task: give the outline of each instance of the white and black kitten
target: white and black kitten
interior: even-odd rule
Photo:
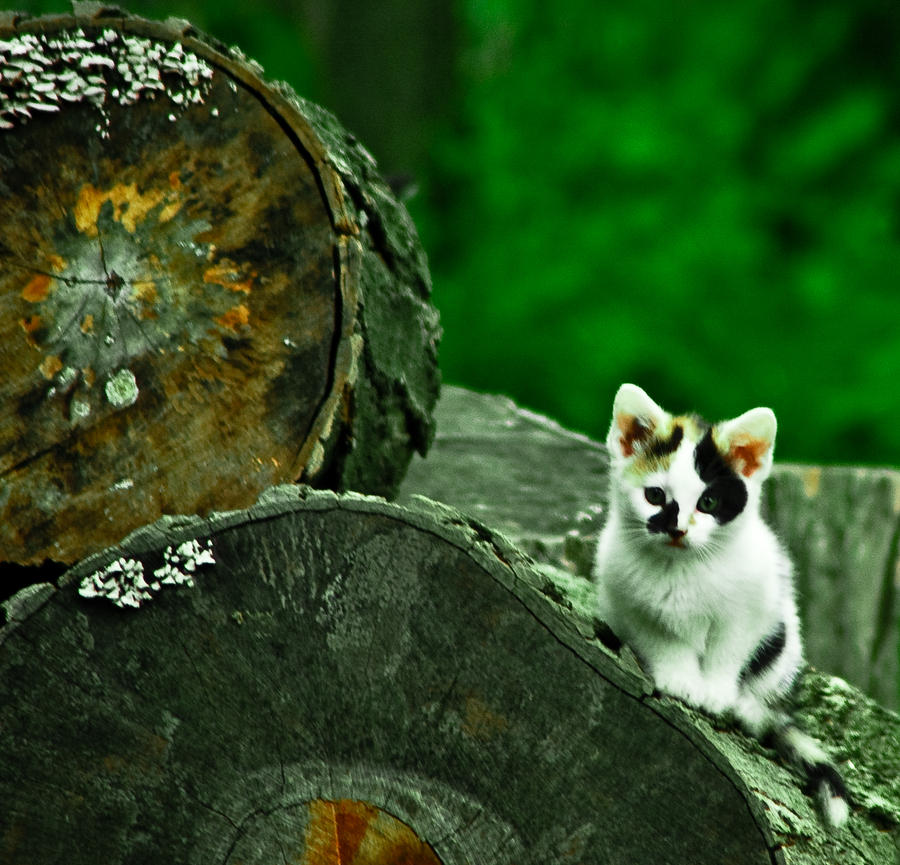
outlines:
[[[730,420],[712,426],[695,416],[671,416],[636,385],[623,384],[617,392],[607,444],[611,456],[609,516],[600,537],[595,566],[600,618],[637,653],[660,690],[712,714],[732,714],[751,735],[762,738],[771,734],[782,752],[805,771],[829,823],[840,826],[849,815],[848,794],[838,772],[819,746],[793,725],[784,707],[804,661],[790,559],[759,513],[760,489],[771,468],[777,424],[772,410],[758,407]]]

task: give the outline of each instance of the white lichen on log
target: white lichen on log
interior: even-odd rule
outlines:
[[[163,554],[164,563],[153,571],[149,582],[145,575],[143,563],[138,559],[123,556],[84,578],[79,585],[79,595],[86,598],[105,598],[120,607],[138,608],[165,585],[194,587],[194,575],[200,566],[216,564],[211,540],[201,541],[193,539],[181,543],[177,547],[167,546]]]
[[[88,102],[101,113],[95,130],[102,138],[108,135],[109,116],[105,108],[110,101],[127,107],[144,98],[154,98],[159,94],[167,96],[176,108],[203,102],[214,72],[210,65],[178,43],[169,45],[132,34],[122,34],[108,27],[94,32],[79,27],[54,34],[25,32],[0,42],[0,129],[10,129],[31,119],[35,112],[58,112],[65,103]]]

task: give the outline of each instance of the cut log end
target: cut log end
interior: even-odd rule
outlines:
[[[0,273],[0,560],[34,565],[46,558],[71,563],[165,513],[193,513],[248,505],[269,485],[327,474],[328,462],[366,423],[351,415],[362,350],[356,298],[366,261],[361,251],[368,241],[344,201],[343,183],[317,123],[259,78],[255,67],[172,27],[127,17],[112,17],[99,5],[91,18],[64,16],[0,25],[0,219],[4,223]],[[397,456],[367,488],[391,487],[406,465]],[[436,361],[421,355],[413,363],[433,367]],[[398,449],[408,457],[414,441]]]

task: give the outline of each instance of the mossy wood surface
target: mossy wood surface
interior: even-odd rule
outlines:
[[[437,324],[424,255],[409,217],[382,183],[368,154],[325,111],[262,79],[258,66],[179,21],[149,22],[98,4],[75,4],[73,14],[33,19],[13,12],[0,15],[0,473],[0,561],[36,564],[48,558],[69,564],[166,513],[200,513],[249,505],[271,484],[301,478],[313,484],[383,493],[394,490],[414,449],[425,450],[431,435],[430,411],[437,394]]]
[[[896,799],[875,774],[848,773],[851,789],[863,802],[842,834],[828,835],[794,776],[743,736],[714,726],[676,701],[656,698],[626,651],[618,658],[594,639],[591,618],[512,546],[460,512],[422,500],[410,510],[375,499],[295,489],[273,491],[248,512],[164,521],[85,561],[52,586],[31,586],[5,604],[0,645],[0,860],[25,863],[166,861],[190,863],[454,863],[628,863],[884,863],[894,860]],[[166,586],[135,611],[77,593],[82,581],[117,561],[156,570],[171,549],[193,538],[209,541],[215,563],[197,567],[193,586]],[[854,693],[840,691],[847,726],[870,732],[858,742],[859,760],[875,744],[874,724],[896,749],[897,720]],[[819,681],[818,706],[829,687]]]
[[[891,709],[898,706],[898,639],[900,571],[900,473],[886,469],[776,465],[764,489],[763,510],[787,547],[795,564],[797,587],[809,660],[817,668],[843,677]],[[605,516],[608,458],[603,444],[563,429],[553,421],[520,408],[507,399],[448,386],[435,412],[438,434],[428,459],[412,461],[399,501],[410,501],[417,493],[459,507],[502,532],[539,561],[588,578],[590,573],[595,542]],[[587,581],[573,584],[579,593],[591,594]]]

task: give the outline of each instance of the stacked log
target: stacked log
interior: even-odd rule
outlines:
[[[432,435],[431,410],[437,395],[437,321],[424,254],[408,215],[380,179],[370,156],[327,112],[262,79],[258,66],[179,21],[151,22],[96,4],[76,4],[74,14],[33,19],[5,12],[0,25],[0,300],[0,562],[34,565],[50,560],[68,565],[166,513],[193,513],[250,505],[264,488],[287,480],[384,494],[394,491],[414,450],[425,451]]]
[[[835,754],[855,802],[849,825],[838,833],[826,829],[797,777],[758,742],[655,691],[637,662],[593,617],[589,559],[605,501],[606,455],[601,446],[500,399],[449,388],[435,416],[437,323],[425,259],[408,216],[381,181],[369,156],[325,111],[264,80],[256,64],[180,22],[150,23],[99,4],[76,4],[74,14],[37,19],[0,15],[0,212],[6,229],[0,259],[0,576],[6,597],[0,613],[0,862],[295,862],[312,865],[449,865],[453,863],[824,863],[883,865],[900,850],[900,720],[841,680],[809,672],[798,693],[799,720]],[[892,594],[884,589],[897,551],[892,488],[878,481],[876,542],[862,552],[845,543],[839,561],[873,569],[855,589],[884,596],[864,671],[873,680],[890,671]],[[830,560],[798,501],[820,509],[831,477],[788,468],[767,503],[808,574]],[[436,416],[443,430],[427,460],[408,462],[430,444]],[[398,504],[360,493],[395,493]]]
[[[897,708],[900,648],[900,609],[896,589],[900,567],[900,474],[896,470],[842,466],[776,464],[764,488],[763,514],[788,548],[793,561],[809,660],[815,667],[839,675],[889,708]],[[398,500],[408,504],[419,494],[459,507],[501,531],[538,562],[582,577],[571,585],[576,594],[588,593],[595,542],[605,517],[608,461],[605,446],[502,398],[448,386],[435,412],[438,435],[427,459],[412,461]]]

